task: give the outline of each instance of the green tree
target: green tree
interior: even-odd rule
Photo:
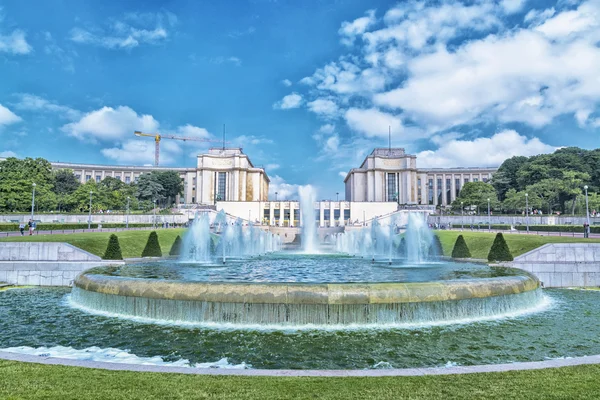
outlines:
[[[503,236],[502,233],[497,233],[496,237],[488,254],[488,261],[492,262],[495,261],[513,261],[513,257]]]
[[[544,179],[534,184],[527,187],[526,191],[529,195],[530,201],[540,201],[540,210],[542,205],[547,206],[547,213],[552,213],[552,209],[558,204],[560,194],[562,187],[562,180],[553,178],[551,179]]]
[[[106,250],[102,258],[108,260],[121,260],[123,259],[121,250],[118,238],[115,234],[111,234]]]
[[[497,198],[496,192],[493,186],[487,183],[481,182],[469,182],[464,185],[455,201],[452,204],[453,209],[457,210],[461,210],[461,203],[463,203],[465,210],[476,206],[481,211],[486,210],[487,213],[488,199],[490,199],[490,206],[492,210],[499,208],[500,204]]]
[[[491,182],[497,192],[499,199],[503,201],[505,198],[507,191],[512,188],[517,190],[518,186],[518,182],[517,179],[519,170],[526,164],[528,163],[528,158],[523,156],[514,156],[504,161],[493,176]]]
[[[437,235],[433,235],[433,240],[429,248],[428,252],[430,257],[438,257],[443,256],[443,248],[440,240],[438,236]]]
[[[459,235],[456,240],[452,251],[452,258],[470,258],[471,254],[469,249],[464,239],[463,235]]]
[[[163,171],[159,172],[152,172],[157,175],[157,180],[163,188],[164,191],[161,193],[163,197],[166,201],[166,205],[169,206],[175,201],[176,196],[182,194],[184,189],[183,181],[179,175],[176,171]]]
[[[31,207],[33,183],[36,183],[35,192],[35,200],[36,210],[43,211],[54,210],[57,203],[56,196],[53,190],[53,178],[51,164],[46,160],[39,158],[36,159],[28,158],[22,160],[12,157],[0,162],[0,210],[7,211],[29,211]]]
[[[146,245],[142,253],[142,257],[162,257],[162,253],[157,234],[154,230],[149,235]]]
[[[559,200],[561,205],[565,210],[564,203],[567,201],[571,201],[571,205],[570,210],[573,215],[575,212],[577,198],[583,194],[583,185],[590,180],[590,175],[584,172],[580,172],[569,170],[567,170],[563,172],[563,176],[561,188],[559,195]]]
[[[142,201],[148,201],[153,202],[154,200],[161,201],[165,198],[164,194],[165,190],[161,183],[158,180],[158,174],[148,173],[150,174],[142,174],[138,179],[138,199]]]
[[[54,182],[53,192],[56,194],[59,210],[63,209],[70,212],[74,204],[70,201],[70,195],[77,190],[77,189],[81,184],[71,169],[62,169],[53,172],[53,184]]]

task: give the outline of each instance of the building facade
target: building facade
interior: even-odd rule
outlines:
[[[359,168],[350,169],[344,181],[346,200],[352,202],[394,202],[404,205],[416,205],[445,206],[449,205],[455,200],[464,184],[469,182],[488,181],[497,168],[451,168],[421,169],[417,168],[417,156],[406,154],[403,148],[375,148],[371,154],[367,156]]]
[[[127,183],[137,182],[140,175],[154,171],[177,171],[184,184],[184,194],[178,199],[178,203],[205,205],[213,205],[220,201],[268,201],[269,179],[264,169],[255,167],[245,153],[239,148],[216,148],[197,156],[197,164],[195,168],[185,168],[142,166],[117,166],[56,162],[51,162],[53,169],[71,169],[82,184],[91,180],[98,182],[109,176]]]

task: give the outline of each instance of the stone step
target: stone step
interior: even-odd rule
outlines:
[[[14,286],[12,285],[4,282],[0,282],[0,288],[11,286]]]

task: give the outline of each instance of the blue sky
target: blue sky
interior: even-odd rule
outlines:
[[[0,0],[0,156],[38,157],[73,162],[140,165],[153,163],[153,141],[132,136],[135,129],[219,140],[224,123],[232,146],[241,146],[255,164],[265,166],[279,197],[294,197],[298,185],[311,183],[317,187],[321,198],[335,198],[335,192],[343,192],[343,175],[376,146],[387,146],[388,125],[392,127],[393,143],[418,156],[418,167],[497,166],[508,156],[547,153],[561,146],[597,147],[600,124],[600,47],[600,1],[543,2],[519,0],[459,2],[319,1],[291,1],[261,0],[226,2],[168,1],[54,1]],[[194,166],[196,154],[211,144],[166,141],[161,142],[161,165]]]

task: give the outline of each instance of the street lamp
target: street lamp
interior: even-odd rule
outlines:
[[[465,230],[464,229],[464,202],[461,202],[461,231]]]
[[[587,235],[585,236],[589,236],[590,222],[589,216],[588,197],[588,187],[586,184],[584,187],[585,192],[586,206],[586,219],[587,227],[586,231]]]
[[[126,227],[128,230],[128,219],[130,208],[130,198],[128,195],[127,200],[127,205],[126,222]]]
[[[91,220],[92,202],[92,196],[93,192],[91,191],[89,192],[90,196],[89,207],[88,226],[88,230],[92,229],[91,228]]]
[[[336,192],[336,202],[339,202],[339,192]]]
[[[31,213],[31,219],[33,222],[34,216],[35,196],[35,193],[36,183],[32,183],[32,196]]]
[[[275,201],[279,200],[278,199],[278,192],[275,192],[275,198],[276,196]]]
[[[156,227],[156,199],[154,199],[153,202],[154,207],[153,208],[153,229],[157,228]]]
[[[528,193],[525,193],[526,205],[526,230],[528,234],[529,232],[529,215],[528,198]]]
[[[491,231],[491,217],[490,204],[490,200],[488,197],[487,201],[488,205],[488,231]]]

